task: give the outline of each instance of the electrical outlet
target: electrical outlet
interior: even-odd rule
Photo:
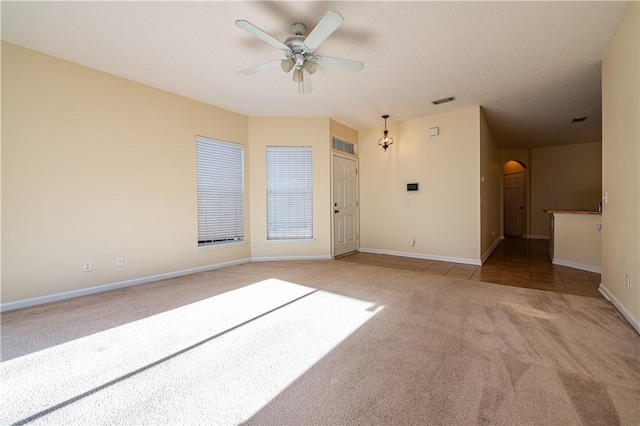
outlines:
[[[116,257],[115,261],[116,265],[116,267],[123,267],[124,265],[124,258],[122,257]]]
[[[630,275],[628,272],[626,275],[626,288],[630,288]]]
[[[411,247],[415,246],[415,238],[412,236],[409,237],[409,242]]]
[[[83,264],[83,272],[88,272],[92,271],[92,262],[90,261],[85,261]]]

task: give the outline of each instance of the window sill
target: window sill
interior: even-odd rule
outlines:
[[[213,244],[204,245],[196,247],[195,251],[198,252],[220,249],[235,247],[246,245],[249,243],[245,240],[237,241]]]
[[[266,240],[267,245],[268,244],[278,244],[283,243],[287,244],[292,243],[313,243],[315,242],[315,238],[311,238],[309,239],[293,239],[273,240]]]

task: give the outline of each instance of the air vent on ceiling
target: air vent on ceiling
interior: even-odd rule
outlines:
[[[432,101],[432,104],[437,105],[453,101],[457,98],[453,97],[446,97],[448,98],[437,99],[439,100]]]
[[[579,123],[584,122],[587,118],[587,116],[583,116],[585,117],[573,118],[571,122],[572,123]]]

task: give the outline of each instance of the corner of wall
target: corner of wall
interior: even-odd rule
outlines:
[[[640,215],[640,78],[640,2],[630,3],[629,9],[606,51],[602,61],[602,98],[603,136],[602,191],[608,193],[608,202],[604,203],[602,210],[603,229],[602,238],[602,288],[621,313],[634,325],[640,317],[640,223],[638,219]]]

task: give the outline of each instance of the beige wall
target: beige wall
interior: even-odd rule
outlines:
[[[601,200],[602,180],[602,144],[598,142],[531,149],[531,233],[534,237],[549,236],[549,217],[542,209],[569,210],[597,210],[597,203]]]
[[[553,216],[553,263],[570,267],[599,273],[601,270],[601,239],[602,234],[597,229],[597,225],[602,225],[602,216],[598,214],[569,214],[555,213]]]
[[[602,285],[618,307],[636,327],[640,334],[640,126],[640,4],[634,1],[606,52],[602,64],[603,106],[603,191],[608,194],[608,202],[603,206],[602,263]],[[628,289],[625,284],[625,275],[630,273],[631,285]]]
[[[2,97],[2,200],[4,208],[2,219],[2,304],[162,275],[255,259],[286,258],[327,258],[331,256],[331,135],[356,143],[358,132],[330,119],[249,118],[3,42]],[[246,214],[246,245],[197,251],[195,135],[245,144]],[[266,243],[265,150],[266,145],[307,145],[313,147],[314,191],[314,241],[302,243]],[[82,263],[91,260],[93,272],[82,273]],[[125,257],[125,267],[115,267],[115,257]]]
[[[249,244],[238,247],[197,252],[195,136],[200,135],[244,144],[248,142],[248,119],[243,116],[9,44],[2,43],[2,303],[49,295],[165,273],[247,259],[251,256]],[[89,260],[93,263],[93,272],[82,273],[82,263]],[[125,267],[116,268],[116,256],[124,256]]]
[[[2,178],[3,174],[2,167],[2,136],[0,130],[0,304],[2,300],[1,294],[2,284],[2,240],[2,209],[3,211],[2,204]],[[0,129],[3,129],[2,122],[3,110],[2,106],[2,102],[0,102]],[[2,84],[0,84],[0,99],[2,99]],[[3,46],[0,41],[0,57]],[[2,72],[0,69],[0,78]],[[1,63],[1,57],[0,59],[0,65]]]
[[[251,117],[249,121],[249,130],[251,169],[250,175],[251,197],[251,224],[252,246],[251,255],[253,259],[288,258],[331,258],[331,236],[330,159],[331,144],[329,119],[313,118],[269,118]],[[266,146],[311,146],[313,150],[312,156],[313,178],[313,226],[314,242],[266,242]]]
[[[360,177],[361,250],[400,254],[416,257],[456,259],[472,263],[480,261],[480,132],[480,108],[476,106],[451,112],[400,122],[388,121],[389,134],[396,142],[385,152],[376,144],[382,133],[384,122],[380,119],[380,126],[359,132]],[[419,183],[419,191],[407,192],[406,183]],[[439,127],[439,136],[429,137],[428,130],[432,127]],[[410,236],[415,238],[415,247],[410,245]],[[410,205],[404,205],[404,199],[409,199]]]
[[[329,120],[330,126],[330,133],[331,137],[336,137],[344,141],[356,144],[358,143],[358,131],[347,126],[334,120]]]
[[[481,215],[481,251],[482,259],[488,257],[492,248],[500,241],[502,234],[501,214],[502,208],[501,200],[502,176],[502,172],[500,160],[500,149],[486,120],[482,109],[480,109],[480,177]]]

